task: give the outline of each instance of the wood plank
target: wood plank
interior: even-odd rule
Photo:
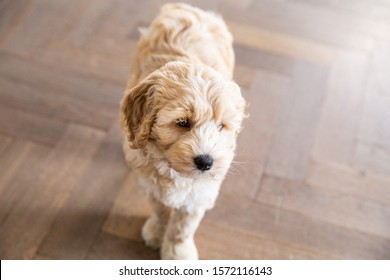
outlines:
[[[105,105],[108,109],[110,106],[117,107],[119,101],[122,96],[123,88],[108,82],[104,82],[93,77],[72,71],[67,71],[64,69],[58,68],[54,65],[45,63],[41,61],[36,61],[27,59],[7,53],[0,52],[0,74],[3,79],[9,79],[15,82],[24,84],[51,94],[65,95],[76,98],[95,105]]]
[[[115,121],[102,143],[91,164],[89,165],[84,174],[76,184],[55,220],[38,253],[49,257],[53,259],[82,259],[86,257],[88,251],[101,229],[109,211],[126,177],[128,171],[121,148],[121,136],[118,121]]]
[[[0,230],[0,239],[3,244],[16,244],[16,246],[4,246],[2,250],[2,259],[31,259],[36,253],[45,236],[49,231],[54,220],[59,210],[65,202],[69,193],[76,184],[90,162],[92,157],[98,148],[104,134],[100,131],[85,127],[71,125],[46,162],[45,166],[40,166],[40,170],[32,170],[34,175],[39,176],[29,182],[29,188],[24,190],[24,194],[18,197],[12,210],[6,218]],[[25,177],[21,179],[29,179]]]
[[[45,119],[59,120],[56,122],[76,122],[81,124],[103,128],[107,128],[110,122],[117,117],[119,105],[115,106],[106,106],[102,103],[94,102],[73,96],[68,95],[59,91],[55,93],[32,87],[22,83],[18,83],[11,80],[4,80],[0,78],[0,85],[1,89],[0,96],[0,103],[4,106],[18,112],[22,112],[25,114],[31,114]]]
[[[244,93],[247,102],[250,104],[248,109],[249,117],[243,123],[244,128],[238,139],[236,155],[232,166],[228,175],[223,184],[222,190],[227,193],[233,193],[237,195],[245,195],[254,196],[266,163],[270,147],[274,138],[275,131],[277,127],[281,107],[288,94],[287,90],[290,84],[288,78],[278,74],[262,71],[257,71],[254,82],[249,92]]]
[[[293,72],[295,61],[294,59],[289,57],[275,54],[265,51],[247,47],[239,44],[234,44],[234,49],[236,56],[236,63],[241,64],[255,68],[267,70],[285,75],[289,75]]]
[[[82,14],[76,18],[75,22],[65,35],[60,39],[69,46],[74,47],[83,47],[88,40],[95,32],[101,28],[101,22],[111,14],[113,4],[119,4],[115,1],[95,0],[84,0],[82,8]]]
[[[334,256],[339,259],[386,259],[390,258],[390,239],[380,237],[360,232],[343,227],[328,223],[293,212],[260,203],[255,203],[236,196],[229,196],[223,194],[219,196],[217,206],[205,216],[205,222],[226,227],[234,227],[244,231],[254,232],[262,236],[270,236],[275,241],[289,244],[324,254]]]
[[[389,2],[380,0],[360,1],[347,1],[339,0],[335,1],[321,0],[289,0],[295,2],[302,2],[306,4],[312,5],[316,5],[322,8],[338,10],[356,14],[363,17],[366,17],[377,20],[387,22],[389,23],[390,15],[390,7]]]
[[[238,64],[235,66],[233,78],[236,83],[242,88],[246,90],[248,90],[255,78],[256,70],[254,67],[247,66],[247,65]]]
[[[232,0],[227,0],[222,2],[224,3],[222,4],[229,5],[234,9],[238,8],[241,9],[245,9],[250,8],[251,3],[252,5],[253,0],[244,0],[240,1]]]
[[[86,44],[85,49],[91,52],[98,53],[103,56],[113,57],[117,62],[120,58],[124,64],[130,65],[134,56],[140,35],[138,35],[135,39],[130,37],[118,38],[107,38],[103,36],[95,36],[90,39]]]
[[[343,191],[326,190],[326,183],[323,188],[318,188],[299,182],[295,182],[270,176],[264,176],[260,188],[257,198],[257,201],[267,205],[271,205],[276,208],[292,211],[332,224],[379,236],[390,239],[390,202],[386,205],[364,198],[353,196],[347,193],[340,193]]]
[[[159,254],[158,250],[154,250],[150,248],[148,248],[142,243],[121,238],[107,234],[101,232],[92,245],[91,249],[85,259],[96,260],[154,260],[159,259]]]
[[[338,192],[343,195],[348,195],[355,196],[361,199],[372,200],[383,204],[384,205],[389,205],[390,197],[390,176],[384,176],[380,174],[372,172],[368,172],[338,164],[331,163],[323,161],[314,161],[310,166],[307,176],[305,180],[308,184],[327,191]]]
[[[18,139],[34,142],[52,147],[57,143],[62,136],[67,124],[61,121],[33,114],[10,108],[0,103],[0,133]]]
[[[52,44],[44,53],[40,55],[39,59],[50,65],[57,65],[64,69],[77,72],[87,76],[91,76],[102,81],[102,82],[107,81],[122,87],[125,85],[129,75],[129,68],[131,59],[120,57],[115,54],[115,50],[111,49],[109,54],[104,53],[88,48],[78,49],[80,48],[72,48],[58,44]],[[121,48],[126,49],[127,53],[126,57],[130,57],[134,51],[132,45]]]
[[[201,259],[215,259],[219,260],[224,259],[236,259],[240,260],[259,259],[265,259],[269,260],[274,259],[301,259],[305,260],[312,259],[331,259],[335,257],[294,247],[288,244],[278,242],[251,232],[245,232],[239,229],[211,224],[209,223],[201,223],[200,227],[197,232],[195,239]],[[229,247],[225,245],[229,243]]]
[[[141,233],[142,226],[151,212],[151,210],[145,197],[145,193],[138,184],[137,178],[135,173],[131,172],[127,177],[116,198],[108,217],[103,226],[103,231],[110,234],[135,241],[142,242]]]
[[[42,255],[35,255],[33,258],[33,260],[49,260],[51,259],[47,257]]]
[[[377,173],[381,173],[385,176],[390,177],[390,145],[381,145],[369,143],[363,141],[359,141],[356,145],[355,156],[355,160],[354,165],[359,167],[359,168],[364,170],[373,171]]]
[[[361,168],[382,172],[390,176],[390,165],[389,163],[390,153],[390,81],[386,73],[390,71],[390,42],[379,42],[376,47],[374,52],[371,58],[367,84],[364,101],[364,106],[361,114],[362,116],[358,134],[358,141],[354,161],[354,165]]]
[[[7,37],[17,26],[22,21],[24,17],[27,13],[33,1],[31,0],[23,0],[19,1],[7,0],[3,0],[0,4],[0,45]]]
[[[80,16],[80,12],[83,10],[82,7],[85,1],[80,1],[75,5],[69,5],[69,2],[65,0],[58,0],[54,2],[49,0],[34,1],[28,13],[23,19],[23,20],[12,33],[7,36],[7,40],[2,44],[1,48],[20,55],[27,56],[32,54],[41,52],[51,41],[58,40],[66,29],[75,22],[75,19]]]
[[[23,141],[16,140],[10,143],[9,137],[8,140],[1,141],[3,145],[1,150],[2,154],[0,158],[0,194],[6,187],[9,183],[12,178],[19,168],[19,167],[27,158],[32,146],[30,143]]]
[[[367,65],[368,60],[366,54],[354,52],[338,52],[335,60],[331,68],[329,80],[326,92],[324,105],[322,109],[321,118],[318,127],[315,144],[312,153],[314,157],[347,164],[351,163],[353,157],[356,139],[362,106],[362,99],[364,95],[364,88],[366,83]]]
[[[350,1],[345,1],[344,6],[366,6],[366,10],[362,13],[354,13],[349,9],[328,9],[314,5],[308,5],[308,3],[297,3],[295,4],[291,3],[291,6],[296,6],[296,9],[303,9],[308,11],[306,12],[312,11],[312,14],[324,18],[327,16],[332,16],[333,21],[332,23],[341,27],[349,28],[358,33],[374,37],[390,39],[390,24],[389,17],[385,18],[377,18],[369,16],[369,10],[375,6],[377,10],[381,6],[378,2],[369,4],[365,1],[354,1],[347,3]],[[386,10],[383,10],[384,14],[386,14]],[[340,1],[331,1],[334,2],[342,2]],[[355,2],[357,5],[352,4]],[[317,18],[318,22],[320,20]]]
[[[291,87],[289,93],[286,98],[279,121],[278,131],[276,133],[274,141],[269,153],[269,157],[266,170],[269,174],[288,179],[294,180],[298,180],[304,177],[310,156],[311,148],[313,144],[317,125],[320,115],[320,109],[322,105],[324,92],[327,76],[327,69],[319,65],[302,62],[297,62],[296,67],[291,82]]]
[[[229,20],[228,26],[233,35],[236,43],[253,48],[287,56],[303,59],[315,62],[328,63],[332,60],[333,52],[332,48],[311,40],[280,33],[260,28],[233,22]]]
[[[26,191],[34,184],[30,182],[36,182],[38,177],[45,163],[50,150],[46,147],[29,142],[17,140],[14,140],[6,149],[0,158],[0,232],[3,225],[9,215],[17,203],[26,195]],[[7,246],[3,243],[4,247],[8,247]]]
[[[390,142],[390,112],[389,108],[390,104],[390,81],[386,73],[390,71],[390,42],[379,42],[376,47],[374,52],[371,56],[368,73],[367,84],[365,91],[364,107],[362,111],[362,119],[358,136],[361,140],[384,145],[388,145]]]
[[[130,66],[140,35],[139,28],[149,26],[154,17],[156,16],[161,6],[156,1],[149,1],[147,5],[123,5],[122,0],[115,0],[110,2],[110,9],[106,9],[98,21],[87,25],[83,28],[76,28],[76,31],[83,41],[83,48],[92,51],[100,53],[102,55],[108,55],[116,59],[120,58]],[[84,32],[84,29],[88,30],[94,28],[93,32]],[[88,38],[83,39],[86,35],[88,35]],[[108,1],[102,1],[103,4]],[[96,24],[98,27],[94,27]]]
[[[0,156],[1,156],[3,152],[7,149],[7,147],[11,144],[12,140],[10,137],[5,137],[7,136],[0,135]]]
[[[307,38],[311,40],[331,46],[345,47],[357,50],[369,50],[373,47],[374,41],[371,36],[378,33],[386,37],[386,26],[379,25],[369,20],[365,22],[367,26],[364,26],[362,18],[346,13],[335,11],[322,10],[302,4],[283,1],[264,0],[262,1],[254,1],[249,9],[242,11],[238,9],[232,9],[224,5],[220,6],[219,12],[223,14],[225,19],[239,23],[257,26],[280,33]]]

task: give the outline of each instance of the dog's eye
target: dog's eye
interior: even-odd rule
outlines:
[[[226,126],[222,123],[220,123],[218,126],[219,131],[220,131]]]
[[[181,127],[187,128],[190,127],[190,123],[189,123],[188,119],[182,119],[180,120],[176,123],[176,124]]]

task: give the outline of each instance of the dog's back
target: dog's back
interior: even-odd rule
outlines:
[[[174,4],[167,4],[162,7],[160,15],[153,21],[149,28],[143,30],[134,62],[132,83],[136,83],[141,79],[170,61],[179,60],[194,63],[201,63],[210,66],[219,72],[228,79],[232,78],[234,63],[234,53],[232,47],[232,36],[221,18],[213,13],[204,11],[186,4],[176,3]]]

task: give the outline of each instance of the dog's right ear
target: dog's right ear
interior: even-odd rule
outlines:
[[[154,93],[155,89],[151,80],[145,79],[139,84],[132,88],[126,90],[124,97],[122,98],[120,107],[121,111],[121,117],[122,127],[125,129],[130,147],[134,149],[145,147],[147,143],[152,126],[155,120],[154,99]]]

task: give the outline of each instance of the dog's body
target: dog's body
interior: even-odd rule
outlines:
[[[233,159],[237,133],[240,128],[244,112],[245,103],[237,85],[231,81],[234,63],[234,55],[232,47],[232,37],[221,18],[215,15],[184,4],[165,4],[162,9],[161,13],[143,33],[139,43],[137,55],[132,68],[133,73],[121,103],[121,122],[125,137],[124,150],[127,162],[138,174],[139,180],[154,210],[142,229],[142,235],[147,245],[161,249],[161,258],[166,259],[197,259],[198,255],[193,239],[196,229],[206,210],[212,208],[218,194],[220,185]]]

